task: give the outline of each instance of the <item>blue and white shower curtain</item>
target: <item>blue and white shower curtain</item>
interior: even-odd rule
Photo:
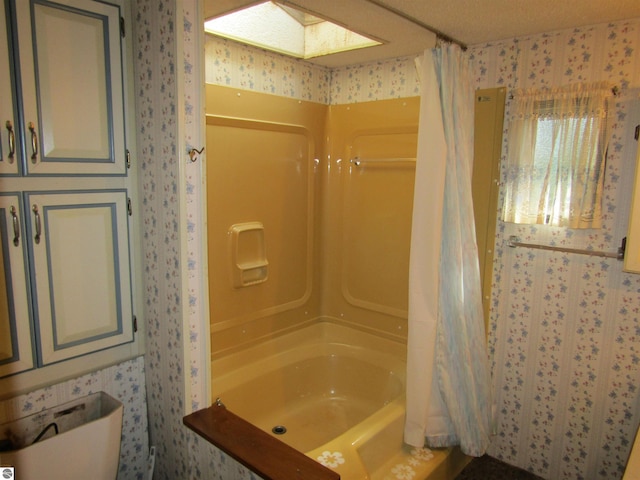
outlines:
[[[457,45],[446,45],[426,52],[417,61],[421,84],[421,102],[411,244],[409,292],[409,325],[407,371],[407,414],[405,426],[405,442],[412,445],[438,447],[457,445],[468,455],[479,456],[486,452],[493,426],[490,387],[491,383],[485,333],[471,188],[473,153],[474,97],[469,60]]]

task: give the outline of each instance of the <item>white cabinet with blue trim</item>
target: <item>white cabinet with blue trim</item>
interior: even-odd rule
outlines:
[[[133,341],[133,320],[126,190],[97,190],[95,191],[27,192],[2,195],[0,226],[4,288],[0,289],[0,305],[2,309],[0,332],[0,372],[6,375],[33,368],[34,364],[40,367]],[[29,302],[29,290],[34,300]]]
[[[0,397],[26,391],[142,354],[134,312],[141,310],[141,303],[135,294],[135,285],[140,284],[139,269],[134,268],[140,233],[131,212],[137,195],[135,171],[130,168],[129,151],[135,151],[132,105],[132,40],[125,35],[131,7],[127,0],[0,0],[0,152]]]
[[[0,104],[0,175],[16,175],[20,172],[18,156],[16,150],[16,138],[15,129],[17,124],[17,103],[13,62],[11,35],[11,25],[4,4],[0,4],[0,38],[0,90],[2,97]]]
[[[15,156],[21,160],[20,172],[29,175],[126,175],[125,113],[123,79],[126,75],[121,46],[123,30],[121,7],[113,4],[87,0],[15,0],[7,3],[10,22],[6,23],[13,40],[6,58],[0,58],[3,64],[9,62],[9,55],[15,55],[14,72],[14,87],[2,92],[12,92],[23,121],[18,122],[3,111],[3,136],[9,152],[9,136],[14,135]],[[9,132],[7,121],[11,121],[13,132]],[[5,173],[15,173],[15,161],[12,169]],[[1,74],[6,78],[8,69]]]
[[[23,234],[24,217],[22,213],[22,198],[20,193],[0,193],[0,377],[9,375],[32,369],[34,365],[34,351],[32,347],[32,328],[27,270],[27,252]]]
[[[37,343],[38,365],[45,365],[133,341],[133,323],[126,191],[119,190],[111,191],[98,190],[83,192],[25,192],[25,204],[30,210],[27,231],[34,297],[34,313]]]

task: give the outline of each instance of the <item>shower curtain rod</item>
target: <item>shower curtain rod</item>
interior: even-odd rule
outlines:
[[[365,0],[371,3],[413,23],[418,26],[435,34],[438,40],[440,40],[449,43],[457,44],[463,51],[467,51],[467,45],[460,41],[455,39],[435,28],[409,15],[402,11],[390,6],[379,0]]]
[[[553,251],[578,254],[602,257],[613,258],[620,260],[624,260],[626,241],[626,237],[623,238],[621,247],[619,247],[617,252],[609,252],[595,251],[583,249],[578,249],[562,247],[544,245],[525,243],[520,242],[519,237],[513,235],[508,238],[507,245],[512,248],[521,247]]]

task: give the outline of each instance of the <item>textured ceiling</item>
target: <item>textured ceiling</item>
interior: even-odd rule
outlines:
[[[381,0],[381,2],[423,22],[468,45],[472,45],[490,41],[587,25],[640,17],[640,1],[635,0],[446,0]]]
[[[354,52],[347,52],[315,59],[313,63],[328,66],[337,66],[414,54],[434,46],[435,36],[427,28],[447,36],[465,45],[472,45],[513,37],[587,25],[640,17],[640,0],[295,0],[279,2],[300,8],[350,28],[355,31],[384,41],[384,45]],[[204,12],[206,19],[259,2],[248,0],[205,0]]]

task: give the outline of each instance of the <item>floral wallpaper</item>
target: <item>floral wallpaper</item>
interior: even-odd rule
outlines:
[[[344,104],[398,98],[419,96],[419,81],[414,56],[410,56],[357,65],[342,67],[334,69],[331,76],[330,99],[330,104]]]
[[[185,366],[183,279],[183,223],[184,186],[181,182],[181,163],[187,157],[177,150],[181,144],[179,136],[182,117],[178,112],[185,102],[179,95],[178,87],[182,69],[182,50],[178,55],[179,35],[182,30],[182,12],[176,10],[176,2],[168,1],[138,0],[134,8],[134,49],[135,53],[138,161],[140,176],[140,195],[142,206],[145,318],[147,325],[146,381],[148,393],[150,443],[156,447],[155,478],[187,478],[189,470],[184,428],[181,420],[186,411]]]
[[[205,38],[205,81],[209,83],[282,96],[325,104],[329,101],[330,70],[305,62],[207,34]]]
[[[330,69],[262,50],[210,35],[205,35],[205,81],[209,83],[326,104],[343,104],[386,99],[419,96],[419,82],[413,56]]]
[[[620,92],[610,113],[611,140],[606,170],[603,229],[582,231],[542,226],[520,226],[499,222],[496,240],[491,318],[491,349],[498,416],[498,432],[489,453],[548,479],[614,479],[622,477],[632,442],[640,421],[640,276],[624,273],[619,260],[506,246],[508,236],[517,235],[522,242],[615,252],[626,233],[637,145],[633,138],[633,130],[640,121],[640,19],[616,23],[584,27],[471,47],[469,53],[475,61],[478,89],[503,86],[507,89],[564,85],[568,83],[607,80],[618,86]]]

